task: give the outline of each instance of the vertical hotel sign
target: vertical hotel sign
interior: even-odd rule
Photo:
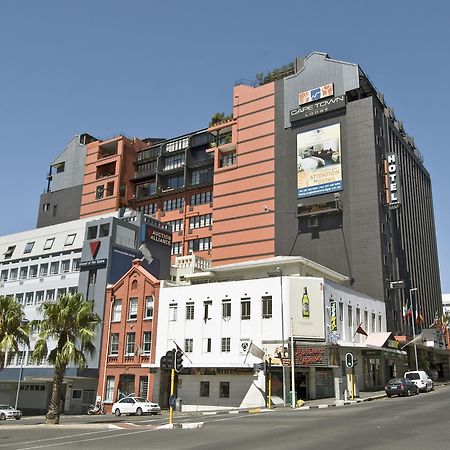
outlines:
[[[400,196],[399,172],[399,168],[397,156],[395,153],[388,153],[385,161],[384,162],[385,181],[386,197],[386,203],[390,209],[394,209],[398,208],[401,202]]]

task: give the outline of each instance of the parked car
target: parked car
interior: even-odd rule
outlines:
[[[117,416],[124,414],[133,414],[139,416],[143,414],[158,414],[161,412],[161,408],[157,403],[149,402],[142,398],[138,397],[128,396],[113,404],[112,408],[112,412]]]
[[[13,418],[17,420],[21,419],[22,415],[21,411],[16,409],[9,405],[0,405],[0,420],[13,419]]]
[[[428,392],[434,390],[434,385],[432,380],[430,376],[423,370],[417,371],[410,371],[405,373],[403,377],[407,378],[417,385],[421,392]]]
[[[415,394],[419,394],[419,389],[416,384],[407,378],[394,378],[389,381],[385,387],[385,391],[388,398],[394,395],[403,396],[409,396],[414,393]]]

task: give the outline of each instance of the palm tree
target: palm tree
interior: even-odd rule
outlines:
[[[25,320],[25,315],[23,311],[22,306],[16,299],[10,296],[0,296],[0,369],[3,367],[5,351],[10,350],[19,351],[19,344],[29,345],[29,328],[27,323]]]
[[[48,411],[46,415],[46,424],[58,424],[60,415],[60,402],[63,379],[67,366],[72,362],[83,368],[86,362],[86,354],[93,355],[95,348],[92,341],[95,337],[95,329],[101,321],[100,317],[93,311],[93,302],[84,300],[81,294],[59,296],[56,302],[47,301],[42,304],[40,309],[43,315],[42,319],[33,323],[40,333],[32,355],[32,360],[41,360],[45,357],[54,367],[54,374],[51,399]],[[55,346],[50,351],[48,347],[50,342]]]

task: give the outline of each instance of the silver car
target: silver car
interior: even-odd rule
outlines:
[[[21,419],[22,415],[21,411],[16,409],[9,405],[0,405],[0,420],[13,419],[13,418],[17,420]]]

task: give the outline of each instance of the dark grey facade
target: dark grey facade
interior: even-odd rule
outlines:
[[[301,255],[349,276],[351,287],[386,302],[388,329],[399,334],[411,333],[402,316],[403,305],[407,302],[411,288],[419,288],[413,294],[413,307],[421,312],[425,319],[421,326],[428,327],[433,321],[436,313],[441,314],[441,293],[430,176],[412,139],[405,133],[402,125],[357,65],[333,60],[323,53],[315,53],[298,62],[300,69],[296,74],[276,82],[276,163],[275,167],[276,223],[275,255]],[[342,187],[334,192],[298,198],[297,186],[297,135],[339,123],[341,153]],[[311,108],[315,115],[290,122],[290,111],[299,108],[299,93],[330,83],[334,84],[334,97],[344,96],[346,101],[335,108]],[[400,204],[395,208],[387,202],[387,160],[390,153],[396,154],[399,166],[395,186],[399,188]],[[392,289],[391,281],[404,280],[403,289]],[[320,100],[309,104],[318,105]]]
[[[80,215],[81,200],[86,152],[86,145],[97,139],[85,133],[83,134],[74,136],[69,142],[64,150],[51,162],[47,179],[47,186],[44,192],[40,197],[38,213],[37,228],[39,228],[79,219]]]

